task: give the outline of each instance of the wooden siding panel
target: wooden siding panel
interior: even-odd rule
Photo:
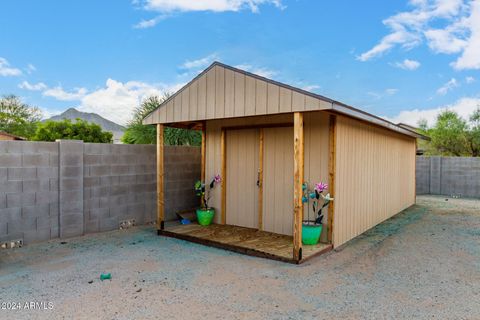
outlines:
[[[256,185],[258,161],[258,148],[259,138],[257,129],[250,129],[248,130],[227,130],[227,176],[226,180],[227,186],[227,208],[226,223],[230,225],[234,225],[252,228],[258,228],[258,194]]]
[[[320,181],[328,182],[328,143],[329,139],[328,122],[328,115],[321,112],[310,112],[304,114],[305,128],[305,179],[312,183]],[[216,174],[220,173],[221,166],[220,147],[221,126],[238,126],[251,125],[281,123],[293,123],[293,118],[292,114],[284,114],[282,115],[266,116],[232,119],[227,119],[207,121],[206,162],[206,179],[209,180]],[[277,219],[277,226],[281,225],[283,231],[284,225],[290,231],[290,226],[286,223],[293,223],[293,193],[279,196],[275,196],[275,187],[266,187],[266,178],[264,175],[264,207],[266,202],[269,201],[269,206],[274,207],[274,198],[285,199],[286,205],[291,207],[291,210],[276,209],[282,213],[280,219],[284,219],[285,225]],[[267,144],[280,143],[280,148],[281,146],[293,148],[293,133],[278,137],[279,141],[275,141],[276,135],[265,135],[264,140],[265,148],[267,148]],[[210,205],[215,208],[217,213],[215,219],[215,223],[220,223],[221,195],[221,188],[216,188],[213,193]],[[283,179],[277,183],[283,183],[293,190],[293,173],[289,175],[283,172],[277,179]],[[275,157],[268,157],[265,153],[264,158],[264,170],[273,170],[275,167]],[[265,208],[262,216],[265,218],[264,225],[275,224],[275,216],[269,215],[265,215]],[[275,128],[278,130],[290,130],[293,128]],[[326,222],[328,214],[326,214],[324,222]],[[227,148],[231,142],[227,141]],[[274,128],[264,129],[271,130]]]
[[[308,182],[310,187],[313,188],[315,183],[321,182],[328,183],[329,179],[329,171],[328,167],[329,161],[329,118],[328,114],[321,112],[310,112],[304,114],[305,153],[304,162],[304,172],[305,182]],[[308,219],[312,220],[316,217],[310,205],[304,205],[304,219]],[[324,225],[328,227],[328,208],[324,213]],[[326,243],[327,239],[327,228],[322,234],[321,241]]]
[[[234,116],[235,90],[234,72],[230,70],[226,69],[225,70],[225,117],[232,117]]]
[[[206,95],[207,97],[206,80],[206,75],[202,75],[198,80],[198,102],[197,100],[198,106],[198,120],[202,120],[206,119],[206,108],[207,100]]]
[[[154,113],[153,116],[154,123],[157,123],[158,125],[160,118],[160,113],[159,111],[161,110],[156,110],[158,111]]]
[[[245,116],[250,116],[255,115],[256,101],[256,90],[255,85],[256,87],[255,79],[249,76],[246,76],[245,93]]]
[[[281,234],[289,235],[293,235],[293,149],[293,127],[285,128],[264,128],[264,180],[263,187],[264,191],[263,218],[263,230]]]
[[[292,110],[292,90],[283,88],[280,88],[280,95],[279,108],[279,112],[291,112]]]
[[[166,111],[166,119],[167,123],[169,122],[173,122],[174,120],[174,99],[173,99],[169,101],[168,100]]]
[[[258,115],[262,115],[267,114],[267,83],[264,81],[256,79],[256,109],[255,114]]]
[[[337,247],[372,227],[414,204],[415,182],[414,160],[415,156],[413,145],[416,140],[348,118],[339,116],[337,120],[336,189],[335,202],[335,217],[333,238],[334,246]]]
[[[245,75],[239,73],[235,73],[234,76],[234,82],[235,86],[234,95],[234,116],[236,117],[240,117],[245,115]]]
[[[215,117],[218,118],[223,118],[225,115],[225,69],[221,67],[216,67],[216,88],[215,111]]]
[[[292,111],[304,111],[305,109],[305,95],[299,93],[294,91],[292,95]]]
[[[194,82],[190,87],[190,91],[189,102],[190,106],[189,107],[189,119],[192,120],[197,120],[198,118],[198,101],[197,103],[198,97],[198,82]]]
[[[182,107],[181,120],[183,121],[187,121],[189,120],[190,102],[190,87],[188,87],[183,90],[181,94],[182,98],[181,100],[182,102]]]
[[[173,105],[174,113],[173,111],[174,121],[176,122],[181,121],[182,109],[182,95],[178,95],[173,99],[174,101],[173,100],[174,107]]]
[[[280,105],[279,98],[279,87],[280,86],[269,83],[267,85],[267,113],[270,114],[279,113],[279,103]]]
[[[166,121],[166,114],[168,105],[165,105],[165,106],[159,109],[159,122],[161,123],[165,123]]]
[[[172,123],[186,121],[208,120],[247,116],[286,113],[300,111],[310,111],[331,108],[331,103],[326,102],[285,87],[217,65],[216,65],[175,94],[165,105],[153,112],[151,117],[145,119],[145,124],[156,123]],[[161,115],[161,108],[165,108],[165,115]]]
[[[319,104],[319,100],[310,96],[305,96],[305,109],[306,111],[319,110],[320,108]]]
[[[206,114],[206,119],[214,119],[215,117],[215,100],[216,96],[215,92],[216,88],[216,76],[215,72],[216,66],[215,68],[208,71],[206,75],[207,77],[207,92],[206,97],[207,95]]]

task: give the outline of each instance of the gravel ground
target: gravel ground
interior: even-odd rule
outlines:
[[[416,205],[385,222],[340,248],[299,266],[241,255],[173,239],[156,236],[152,228],[145,227],[86,236],[67,240],[65,244],[58,240],[26,246],[22,248],[0,251],[0,297],[2,308],[13,302],[21,304],[22,310],[0,310],[0,319],[292,319],[480,319],[480,201],[421,196]],[[53,310],[26,310],[24,302],[52,302]],[[103,272],[111,272],[112,280],[100,281],[98,276]]]

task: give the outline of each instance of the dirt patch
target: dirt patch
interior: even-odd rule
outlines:
[[[0,318],[11,319],[97,319],[309,319],[313,318],[324,319],[429,319],[434,318],[457,319],[476,319],[480,313],[480,201],[468,199],[450,199],[446,202],[444,197],[419,197],[416,205],[390,219],[351,241],[339,251],[334,251],[313,259],[299,266],[241,255],[174,239],[158,237],[152,228],[144,227],[68,239],[66,244],[52,241],[0,252],[0,290],[3,302],[45,301],[53,303],[53,310],[0,310]],[[102,281],[98,278],[102,272],[111,272],[112,280]]]

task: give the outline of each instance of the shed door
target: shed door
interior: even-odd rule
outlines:
[[[254,228],[258,228],[258,194],[257,179],[259,162],[258,158],[259,150],[259,131],[256,129],[242,129],[238,130],[226,130],[226,137],[226,224]]]
[[[263,175],[264,179],[263,188],[263,230],[280,234],[293,235],[293,198],[294,188],[293,184],[294,176],[294,163],[293,132],[293,127],[283,127],[279,128],[264,128],[264,162]]]

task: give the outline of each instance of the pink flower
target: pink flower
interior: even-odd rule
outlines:
[[[214,179],[215,183],[220,183],[221,181],[222,180],[220,175],[218,174],[216,175],[215,175]]]
[[[322,182],[315,184],[315,191],[318,191],[316,192],[321,193],[327,189],[328,189],[328,185]]]

